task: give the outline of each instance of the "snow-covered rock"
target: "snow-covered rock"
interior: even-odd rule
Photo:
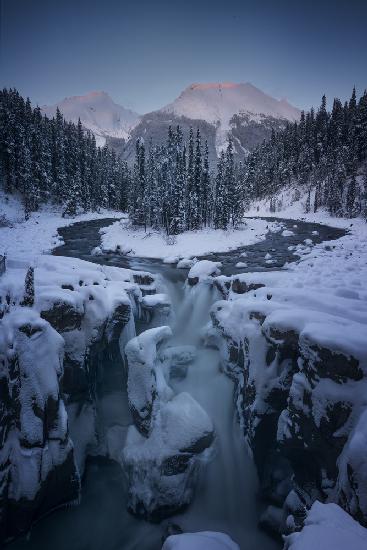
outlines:
[[[197,261],[196,257],[192,259],[184,258],[178,262],[176,267],[179,269],[190,269]]]
[[[194,265],[190,270],[188,274],[188,282],[190,286],[193,286],[200,282],[204,282],[210,280],[215,276],[220,274],[221,262],[215,262],[208,260],[201,260],[194,264]]]
[[[211,311],[210,343],[215,343],[221,353],[224,371],[237,379],[237,404],[244,432],[258,469],[263,494],[276,505],[263,519],[264,526],[285,532],[302,526],[308,510],[315,500],[337,503],[363,524],[367,523],[366,474],[366,435],[367,349],[366,345],[367,323],[367,296],[361,281],[367,277],[366,249],[348,234],[330,246],[316,245],[305,253],[299,263],[288,267],[288,271],[263,273],[245,273],[228,277],[221,276],[214,278],[214,284],[228,301],[216,302]]]
[[[40,256],[34,261],[34,303],[32,308],[21,307],[24,296],[24,282],[29,263],[18,259],[9,258],[7,270],[0,280],[0,354],[3,361],[0,371],[0,400],[3,414],[0,415],[0,432],[5,443],[0,452],[3,499],[0,505],[1,538],[29,529],[33,520],[55,507],[78,499],[79,477],[83,473],[86,456],[90,453],[108,453],[108,435],[96,422],[96,390],[104,369],[112,361],[123,369],[123,359],[120,352],[128,340],[135,336],[134,315],[139,315],[143,294],[155,293],[155,279],[151,274],[112,267],[105,267],[72,258]],[[4,532],[3,521],[7,526]]]
[[[204,532],[188,533],[184,533],[176,535],[172,535],[167,538],[161,550],[239,550],[239,546],[227,535],[224,533],[208,531],[202,531]]]
[[[163,263],[168,264],[176,264],[179,262],[180,258],[179,256],[172,254],[174,255],[169,255],[164,257],[163,259]]]
[[[365,550],[367,547],[367,529],[364,528],[349,515],[334,503],[324,504],[317,501],[312,506],[305,521],[303,529],[286,537],[285,542],[284,550],[344,550],[348,548],[355,550]]]
[[[207,414],[197,402],[187,393],[175,394],[166,382],[166,367],[174,363],[183,365],[192,359],[193,353],[192,349],[169,348],[160,352],[159,348],[165,340],[171,336],[171,328],[164,326],[147,330],[129,342],[125,348],[128,362],[128,389],[129,405],[135,425],[129,427],[125,445],[119,459],[126,470],[129,482],[129,509],[134,513],[151,519],[162,517],[179,509],[192,499],[198,465],[198,457],[211,445],[214,435],[213,425]]]
[[[153,406],[155,401],[158,396],[158,384],[162,381],[157,379],[157,372],[156,365],[159,361],[157,354],[157,346],[172,336],[172,332],[168,325],[147,330],[129,342],[125,348],[128,364],[128,390],[129,404],[134,422],[138,430],[143,436],[148,437],[152,429],[153,419]]]
[[[168,365],[169,373],[170,378],[177,378],[181,379],[185,377],[187,373],[188,365],[193,362],[196,356],[196,350],[195,346],[187,345],[180,345],[182,346],[166,347],[160,355],[161,360]]]
[[[181,393],[166,402],[162,401],[154,419],[153,428],[148,438],[142,436],[134,426],[129,427],[126,444],[123,451],[123,463],[128,473],[129,485],[129,507],[132,512],[150,519],[160,518],[173,513],[189,503],[192,498],[195,485],[198,462],[198,456],[209,447],[213,440],[213,424],[204,409],[187,393]]]
[[[103,252],[100,246],[97,246],[92,249],[91,254],[93,256],[98,256],[103,255]]]
[[[146,322],[150,323],[155,316],[160,325],[165,323],[171,312],[171,302],[169,296],[166,294],[161,293],[158,293],[150,295],[149,294],[144,296],[141,301],[141,306],[142,312]]]
[[[1,412],[0,433],[1,442],[0,459],[0,541],[28,530],[33,522],[51,509],[79,498],[79,474],[74,461],[73,444],[70,438],[66,410],[60,392],[59,384],[63,373],[63,361],[64,343],[62,337],[35,311],[28,308],[14,307],[11,312],[4,315],[0,322],[0,408]]]

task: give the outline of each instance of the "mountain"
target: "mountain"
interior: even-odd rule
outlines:
[[[58,106],[66,119],[75,122],[80,118],[84,127],[89,129],[95,134],[98,146],[106,143],[131,164],[134,160],[136,139],[143,138],[147,144],[151,139],[154,145],[166,141],[168,127],[181,125],[184,135],[188,135],[189,127],[200,128],[202,139],[208,141],[210,163],[215,163],[218,155],[226,145],[228,136],[232,136],[235,156],[239,159],[250,152],[265,139],[270,137],[272,129],[279,130],[285,127],[286,122],[299,119],[300,111],[285,100],[278,100],[266,94],[251,84],[221,83],[191,84],[171,103],[156,111],[141,116],[115,103],[106,92],[91,92],[86,95],[67,98],[55,105],[41,108],[49,116],[53,116]]]
[[[292,106],[285,100],[278,100],[268,95],[249,83],[242,84],[230,83],[210,83],[206,84],[193,84],[186,88],[175,101],[164,107],[160,110],[193,119],[203,119],[210,123],[228,126],[233,114],[248,113],[256,120],[261,115],[269,116],[276,119],[283,119],[293,121],[299,119],[300,111]]]
[[[132,131],[130,141],[120,149],[127,160],[133,159],[136,139],[142,137],[148,142],[151,138],[154,144],[166,139],[167,131],[169,125],[175,126],[179,124],[187,131],[190,126],[200,127],[202,138],[208,141],[210,158],[213,161],[225,146],[229,135],[233,138],[235,156],[240,158],[252,151],[257,144],[270,137],[272,129],[279,130],[285,127],[286,122],[298,120],[300,116],[300,111],[285,100],[278,100],[266,94],[251,84],[221,83],[191,84],[171,103],[157,111],[142,116],[139,122]]]
[[[138,114],[115,103],[107,93],[102,91],[95,91],[82,96],[75,96],[67,98],[52,106],[42,106],[43,113],[50,117],[55,116],[57,106],[66,119],[76,123],[80,117],[82,123],[85,128],[90,130],[96,135],[97,145],[104,145],[107,137],[123,139],[124,141],[128,140],[131,130],[138,122],[140,118]]]
[[[300,111],[285,100],[278,100],[268,95],[249,83],[236,83],[227,82],[223,83],[202,83],[189,85],[175,101],[161,109],[164,112],[193,119],[202,119],[216,126],[216,148],[218,153],[225,145],[228,133],[235,134],[234,129],[238,130],[238,126],[250,127],[250,135],[245,136],[242,131],[243,143],[239,140],[241,132],[237,132],[237,148],[240,147],[245,152],[252,149],[257,143],[267,137],[262,130],[266,130],[270,127],[278,128],[286,121],[294,121],[299,119]]]

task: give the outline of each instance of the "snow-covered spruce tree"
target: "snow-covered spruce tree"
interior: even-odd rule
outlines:
[[[191,206],[190,210],[191,214],[191,229],[200,229],[202,224],[201,211],[201,198],[202,168],[202,161],[201,140],[200,131],[201,130],[197,129],[195,145],[194,172],[192,189],[190,195],[190,202]]]
[[[186,211],[186,229],[192,229],[192,199],[191,199],[194,187],[194,143],[193,130],[190,126],[189,136],[188,149],[188,163],[187,168],[186,191],[185,195]]]
[[[34,267],[30,266],[27,271],[25,279],[25,288],[23,300],[22,299],[21,305],[25,307],[32,307],[34,304],[34,298],[35,294],[34,285]]]
[[[210,224],[211,215],[210,200],[210,182],[209,159],[208,144],[206,139],[204,149],[204,159],[202,172],[201,177],[201,218],[203,226],[206,226]]]
[[[57,107],[55,119],[53,121],[53,152],[52,156],[53,160],[53,195],[58,203],[62,204],[66,198],[68,191],[67,175],[65,163],[65,142],[64,121],[61,113]]]
[[[131,220],[133,224],[146,226],[146,211],[148,198],[145,193],[146,189],[146,177],[145,154],[145,148],[143,140],[138,139],[136,143],[136,152],[130,196],[130,202],[129,211]]]
[[[217,170],[214,187],[213,216],[213,221],[215,229],[227,229],[229,222],[229,214],[227,193],[227,189],[225,185],[225,154],[222,150],[217,166]]]
[[[183,146],[183,138],[182,131],[178,125],[174,137],[174,145],[172,153],[173,157],[171,164],[172,173],[171,180],[171,217],[169,229],[170,234],[177,235],[185,229],[185,195],[186,159],[185,150]]]

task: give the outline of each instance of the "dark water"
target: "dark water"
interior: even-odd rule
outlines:
[[[222,253],[215,253],[198,258],[222,262],[222,273],[227,275],[245,272],[253,272],[277,270],[283,267],[285,263],[295,262],[300,258],[287,248],[300,244],[304,244],[305,239],[312,239],[314,244],[339,238],[346,233],[343,229],[333,228],[314,223],[274,218],[266,218],[270,222],[276,221],[285,226],[277,233],[268,233],[264,240],[255,244],[238,248],[234,250]],[[117,220],[112,218],[85,222],[78,222],[72,225],[58,230],[65,243],[56,249],[53,254],[58,255],[75,257],[101,264],[157,272],[164,272],[171,281],[180,280],[186,277],[187,270],[179,270],[157,259],[122,256],[118,254],[109,254],[98,256],[91,256],[91,250],[100,244],[99,230],[113,223]],[[268,265],[264,259],[267,253],[271,254],[274,263]],[[281,234],[284,229],[293,231],[294,235],[285,237]],[[247,264],[247,268],[236,268],[235,266],[239,261]],[[240,255],[246,251],[246,258]],[[317,235],[313,234],[317,230]]]
[[[175,392],[187,391],[203,406],[213,420],[217,435],[217,454],[200,478],[194,501],[184,513],[177,514],[171,521],[179,524],[185,531],[220,530],[228,533],[240,544],[241,550],[278,550],[282,545],[259,530],[256,525],[263,505],[257,497],[257,484],[255,468],[244,447],[238,424],[234,421],[233,382],[219,371],[219,356],[215,351],[201,349],[186,379],[173,385]],[[87,462],[80,505],[55,511],[35,525],[28,539],[21,539],[8,546],[12,550],[132,550],[160,550],[162,537],[167,522],[153,525],[132,516],[126,510],[127,483],[120,465],[104,458],[90,458]],[[162,275],[175,308],[183,313],[179,333],[185,343],[191,343],[204,323],[211,303],[216,298],[210,289],[193,300],[194,306],[186,301],[182,285],[188,272],[156,260],[115,255],[90,256],[91,249],[100,244],[99,229],[115,222],[115,218],[78,223],[58,230],[66,243],[54,251],[56,255],[76,257],[97,263],[150,271]],[[285,263],[298,260],[287,248],[310,238],[316,243],[337,238],[343,235],[343,231],[309,223],[280,220],[285,226],[279,233],[271,233],[262,242],[230,252],[210,255],[208,259],[223,262],[222,272],[226,274],[248,271],[267,271],[281,268]],[[109,368],[102,383],[101,398],[97,407],[101,422],[126,426],[131,422],[127,405],[126,387],[116,388],[118,378],[113,368]],[[249,267],[240,270],[234,267],[238,261],[245,261]],[[266,264],[264,257],[270,251],[275,264]],[[292,230],[295,234],[287,237],[280,235],[284,228]],[[245,250],[248,257],[240,257]]]

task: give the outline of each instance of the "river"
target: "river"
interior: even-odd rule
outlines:
[[[257,527],[263,505],[259,498],[256,472],[253,462],[247,453],[235,414],[233,398],[234,383],[220,371],[218,351],[200,347],[200,331],[208,320],[210,306],[219,297],[210,286],[188,290],[183,287],[188,270],[179,270],[158,260],[124,257],[116,255],[91,256],[90,251],[99,244],[99,229],[113,223],[114,218],[78,223],[58,230],[65,243],[53,252],[57,255],[77,257],[98,263],[147,271],[160,274],[172,302],[174,314],[170,320],[173,331],[173,341],[182,344],[196,345],[198,350],[197,358],[189,368],[186,378],[172,380],[172,387],[176,392],[187,391],[200,403],[212,419],[216,431],[213,458],[201,471],[193,502],[186,510],[161,523],[152,524],[129,514],[126,509],[127,482],[120,465],[108,459],[97,457],[88,459],[82,487],[81,501],[79,505],[54,511],[35,525],[27,538],[19,539],[8,546],[13,550],[127,550],[160,550],[165,527],[168,522],[176,523],[185,531],[214,530],[226,532],[240,545],[241,550],[275,550],[281,548],[281,543],[271,538]],[[298,259],[288,248],[311,238],[315,243],[340,237],[344,231],[311,223],[278,220],[295,234],[284,237],[280,232],[268,234],[264,241],[231,252],[211,255],[206,257],[223,263],[222,272],[226,274],[248,271],[265,271],[279,269],[286,263]],[[113,425],[128,426],[131,422],[127,401],[125,373],[117,372],[112,366],[108,368],[98,393],[98,408],[99,422],[107,428]],[[235,267],[245,250],[247,268],[239,269]],[[264,258],[267,252],[271,253],[275,263],[268,265]],[[137,333],[150,326],[142,322],[137,324]]]

